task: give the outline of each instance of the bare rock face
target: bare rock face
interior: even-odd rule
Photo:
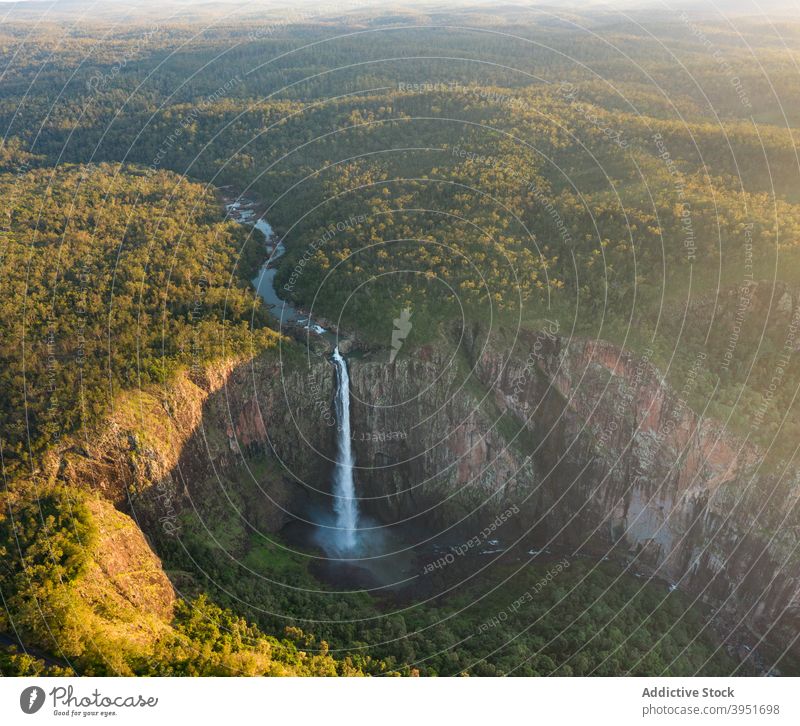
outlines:
[[[438,527],[517,504],[522,512],[517,529],[538,541],[572,547],[629,564],[634,571],[664,578],[711,606],[720,616],[749,627],[756,636],[789,643],[800,626],[800,513],[796,508],[800,487],[797,472],[783,478],[765,468],[761,451],[716,422],[698,417],[687,404],[695,383],[691,372],[681,390],[671,390],[645,353],[639,357],[603,341],[565,339],[543,330],[517,341],[511,355],[502,345],[472,346],[472,374],[458,368],[444,352],[429,348],[393,362],[353,360],[351,368],[359,491],[370,499],[364,505],[387,522],[415,516]]]
[[[687,404],[695,384],[690,374],[681,390],[671,389],[645,353],[637,356],[604,341],[565,339],[549,330],[517,338],[512,347],[499,340],[480,346],[469,334],[457,354],[438,344],[401,354],[392,362],[380,354],[350,353],[351,411],[357,487],[364,510],[386,523],[410,520],[428,528],[469,526],[516,505],[519,512],[506,527],[533,543],[560,545],[626,563],[635,572],[661,577],[706,603],[724,618],[774,642],[790,643],[800,627],[799,475],[768,471],[758,448],[734,436],[719,423],[698,417]],[[167,390],[132,394],[131,406],[117,408],[110,424],[93,439],[64,446],[53,458],[51,475],[75,486],[88,487],[131,515],[148,534],[176,534],[182,514],[221,496],[235,495],[250,524],[261,531],[276,531],[308,509],[310,501],[328,501],[336,429],[331,410],[335,375],[323,354],[288,361],[269,354],[252,361],[226,365],[197,376],[183,376]],[[166,609],[169,605],[157,577],[145,587]]]
[[[800,487],[797,475],[780,482],[763,464],[763,453],[716,422],[698,417],[685,402],[693,387],[691,373],[680,390],[671,390],[645,356],[635,357],[605,342],[553,340],[539,367],[563,401],[571,423],[562,430],[562,450],[581,440],[588,443],[574,447],[576,452],[586,451],[591,463],[592,477],[579,477],[572,483],[585,503],[582,528],[593,528],[596,547],[621,551],[639,566],[649,569],[724,612],[733,612],[759,635],[800,624],[797,594],[800,584],[800,569],[796,558],[798,512],[794,509]],[[585,462],[574,457],[576,467]]]
[[[171,620],[176,597],[172,585],[162,569],[160,560],[153,552],[141,531],[132,519],[101,499],[91,499],[88,504],[98,532],[98,540],[87,573],[81,578],[80,589],[85,601],[92,604],[101,612],[114,612],[115,619],[135,635],[134,640],[163,633],[160,625]]]
[[[391,364],[381,360],[351,360],[352,418],[359,490],[366,499],[364,506],[386,522],[415,518],[446,526],[468,517],[503,510],[518,481],[532,478],[532,469],[519,449],[505,440],[496,422],[498,412],[489,401],[481,401],[447,353],[428,347],[411,357],[399,358]]]

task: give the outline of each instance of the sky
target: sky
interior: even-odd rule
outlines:
[[[363,9],[450,11],[460,8],[479,9],[490,14],[493,8],[537,8],[587,10],[619,10],[632,11],[650,8],[675,11],[685,10],[691,14],[734,15],[790,15],[800,20],[800,0],[531,0],[524,2],[517,0],[0,0],[8,9],[3,12],[25,16],[45,14],[56,16],[72,15],[107,18],[121,14],[147,14],[160,13],[170,15],[184,11],[230,12],[234,8],[252,15],[262,10],[275,12],[284,9],[297,11],[298,8],[330,8],[330,14],[345,13],[354,6]]]

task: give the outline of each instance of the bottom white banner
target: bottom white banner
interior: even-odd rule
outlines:
[[[246,719],[268,724],[273,722],[306,724],[319,721],[331,726],[374,723],[386,726],[435,723],[439,718],[463,726],[513,718],[515,723],[553,723],[630,724],[635,723],[800,724],[798,680],[789,678],[606,679],[602,678],[514,679],[449,678],[445,679],[261,679],[229,678],[199,679],[163,678],[0,678],[0,724],[30,724],[91,722],[167,724],[197,719],[199,723],[242,723]]]

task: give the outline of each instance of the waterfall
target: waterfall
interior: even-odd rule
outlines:
[[[336,370],[335,412],[337,423],[337,454],[333,477],[334,510],[336,515],[336,528],[335,537],[340,550],[352,550],[356,544],[356,531],[358,520],[358,504],[356,499],[353,473],[354,461],[352,450],[350,419],[349,376],[346,362],[336,346],[332,357]]]

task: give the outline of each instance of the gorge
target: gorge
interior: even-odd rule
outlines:
[[[138,27],[41,23],[39,42],[24,23],[3,23],[0,166],[2,260],[0,406],[0,672],[18,675],[574,675],[700,676],[800,674],[800,412],[800,202],[794,135],[800,90],[767,25],[741,18],[742,37],[715,21],[579,10],[557,17],[513,7],[429,12],[360,10],[253,27],[250,19],[166,21],[137,44]],[[731,76],[747,88],[757,113],[731,92]],[[706,39],[713,38],[729,65],[713,62]],[[777,83],[757,83],[759,68]]]
[[[796,556],[796,541],[786,532],[779,538],[774,534],[792,513],[797,500],[788,494],[772,500],[782,504],[766,512],[775,530],[754,531],[752,513],[762,511],[765,493],[795,485],[769,472],[757,472],[755,451],[687,411],[651,365],[608,343],[564,339],[545,332],[520,339],[518,354],[506,361],[492,346],[479,355],[473,338],[462,353],[476,371],[468,389],[448,364],[451,351],[434,345],[388,365],[377,352],[351,358],[349,376],[354,398],[351,416],[353,431],[380,431],[387,420],[407,434],[403,439],[351,438],[363,491],[362,512],[387,530],[403,532],[379,555],[394,571],[359,579],[327,571],[324,578],[349,590],[376,590],[382,583],[403,581],[408,592],[430,592],[431,585],[482,572],[488,564],[506,562],[516,569],[548,561],[551,552],[595,563],[594,569],[614,562],[622,579],[634,575],[658,586],[665,599],[676,589],[708,612],[707,632],[726,633],[727,647],[746,668],[758,670],[762,651],[781,652],[798,621],[797,582],[781,576],[782,566]],[[351,505],[348,477],[330,476],[347,458],[346,449],[306,393],[314,381],[325,400],[335,401],[335,381],[325,354],[281,369],[267,358],[216,371],[208,378],[174,388],[172,409],[184,413],[164,420],[175,448],[168,454],[161,443],[136,439],[123,422],[84,459],[65,453],[60,476],[68,480],[91,479],[126,511],[124,491],[134,491],[130,511],[153,540],[169,550],[177,530],[187,540],[185,517],[194,510],[212,529],[228,525],[218,519],[219,481],[235,499],[245,528],[229,546],[246,556],[249,527],[279,545],[294,520],[316,522],[332,500]],[[509,509],[518,511],[448,571],[425,575],[426,567],[469,541]],[[338,510],[333,531],[343,535],[334,557],[349,559],[356,510],[345,507]],[[670,437],[653,436],[656,424],[672,418],[677,422]],[[314,456],[288,432],[296,428],[320,449]],[[389,417],[373,401],[407,402]],[[410,547],[415,557],[398,560],[385,556]],[[331,493],[314,491],[323,481],[333,481]],[[306,550],[312,538],[287,538]],[[623,466],[619,457],[623,440],[629,449]],[[534,349],[540,353],[533,368],[526,362]],[[437,382],[420,396],[420,382]],[[117,462],[100,469],[97,461]]]
[[[347,342],[349,366],[330,336],[309,339],[304,313],[295,312],[287,330],[294,328],[308,352],[303,363],[280,367],[280,384],[256,361],[256,389],[247,392],[234,372],[225,380],[226,397],[238,417],[225,426],[229,451],[210,457],[216,469],[231,455],[275,458],[287,473],[265,486],[270,504],[249,505],[267,513],[268,530],[278,533],[297,519],[311,523],[318,533],[288,538],[301,548],[318,545],[333,561],[353,559],[353,566],[320,570],[324,581],[385,592],[400,583],[411,592],[426,592],[424,569],[513,507],[515,514],[460,563],[474,574],[493,562],[510,561],[520,568],[556,553],[619,566],[621,575],[661,584],[665,595],[677,589],[709,613],[709,628],[731,639],[726,646],[747,668],[759,670],[760,649],[772,650],[800,625],[800,582],[780,575],[797,557],[797,539],[782,526],[793,516],[797,498],[789,494],[798,482],[765,469],[757,449],[689,410],[685,399],[689,392],[672,390],[648,358],[603,341],[567,338],[548,320],[539,331],[519,331],[515,337],[477,327],[449,330],[445,338],[386,363],[386,351]],[[359,502],[370,522],[366,547],[358,547]],[[755,532],[751,513],[772,522],[772,530]],[[318,452],[313,456],[289,434],[292,428]],[[317,494],[315,482],[331,480],[330,494]],[[181,459],[196,462],[201,455],[189,447]],[[354,471],[368,496],[356,497]],[[336,426],[322,413],[331,406]],[[783,503],[765,511],[762,501]],[[324,514],[331,501],[335,517]],[[797,655],[794,639],[786,650]]]

